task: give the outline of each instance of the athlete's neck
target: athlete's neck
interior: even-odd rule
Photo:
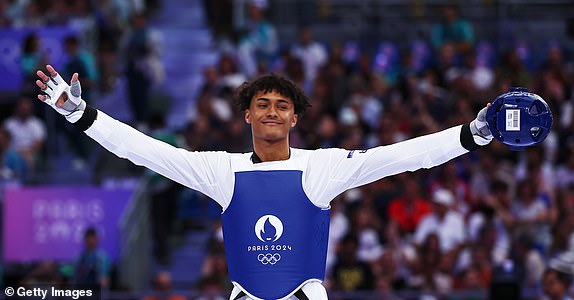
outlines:
[[[279,142],[258,141],[254,141],[253,145],[253,149],[255,154],[259,159],[262,162],[276,161],[285,160],[289,159],[290,155],[290,149],[288,139],[286,139]]]

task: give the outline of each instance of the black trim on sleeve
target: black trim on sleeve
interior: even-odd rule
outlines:
[[[238,295],[232,300],[237,300],[245,296],[247,296],[245,292],[244,291],[240,291],[240,293],[238,293]]]
[[[77,122],[73,123],[74,126],[78,129],[82,131],[84,131],[91,127],[95,120],[96,120],[97,114],[97,110],[94,108],[90,106],[86,106],[86,107],[82,116]]]
[[[470,123],[469,125],[468,123],[463,125],[461,129],[460,140],[462,146],[469,151],[472,151],[477,149],[481,147],[481,146],[475,143],[473,136],[470,129]]]
[[[298,289],[300,290],[296,290],[298,291],[294,293],[294,296],[298,297],[297,298],[297,299],[302,300],[309,300],[309,299],[305,293],[304,293],[302,289]]]

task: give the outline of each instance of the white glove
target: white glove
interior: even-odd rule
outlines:
[[[476,144],[482,146],[487,145],[494,138],[490,130],[486,121],[486,114],[488,106],[479,111],[475,120],[470,123],[470,130],[473,136],[473,138]]]
[[[77,74],[73,74],[76,80],[72,82],[71,88],[51,66],[47,66],[50,76],[45,75],[42,71],[38,71],[38,74],[43,81],[37,81],[37,84],[45,94],[45,96],[40,95],[39,98],[49,105],[66,118],[69,122],[74,123],[78,121],[82,116],[86,107],[86,102],[81,97],[81,87],[80,83],[77,79]],[[62,98],[64,102],[59,105],[57,103],[60,98]]]

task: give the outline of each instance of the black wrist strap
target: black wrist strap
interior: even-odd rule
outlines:
[[[470,124],[467,123],[462,126],[460,137],[460,141],[462,146],[469,151],[472,151],[477,149],[481,147],[481,146],[475,143],[472,133],[470,129]]]
[[[91,127],[95,120],[96,120],[97,114],[97,110],[94,108],[90,106],[86,106],[86,107],[82,116],[77,122],[73,123],[74,126],[78,129],[82,131],[84,131]]]

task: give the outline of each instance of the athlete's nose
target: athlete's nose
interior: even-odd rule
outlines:
[[[278,117],[278,113],[277,112],[276,107],[275,107],[271,105],[270,105],[267,111],[267,117],[270,118],[276,118]]]

